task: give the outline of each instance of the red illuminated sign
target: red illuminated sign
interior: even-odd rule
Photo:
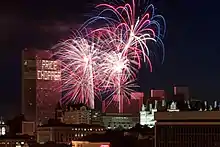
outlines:
[[[109,145],[100,145],[100,147],[109,147]]]

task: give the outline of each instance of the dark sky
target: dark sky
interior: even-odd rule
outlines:
[[[161,14],[165,17],[167,24],[167,32],[164,41],[166,51],[166,55],[164,65],[156,66],[153,73],[149,74],[144,71],[146,70],[141,71],[141,89],[145,91],[150,87],[155,88],[162,88],[170,91],[173,85],[186,85],[190,87],[191,95],[199,99],[218,100],[218,85],[220,82],[220,64],[219,60],[220,50],[219,36],[220,32],[219,7],[220,3],[219,0],[151,0],[157,9],[157,12]],[[0,115],[7,116],[11,116],[20,113],[21,87],[21,79],[20,60],[21,50],[25,48],[48,48],[59,40],[69,36],[70,30],[76,28],[84,19],[83,15],[91,11],[94,3],[88,0],[56,1],[47,1],[39,0],[35,2],[28,1],[25,3],[15,3],[9,0],[0,6],[0,31],[1,35],[0,40],[0,45],[2,53],[0,61],[1,77],[1,92]]]

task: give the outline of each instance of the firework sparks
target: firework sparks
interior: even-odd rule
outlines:
[[[54,47],[59,49],[57,53],[55,55],[57,56],[59,61],[61,61],[62,68],[62,72],[63,90],[65,94],[62,100],[66,103],[72,102],[73,101],[88,104],[93,110],[94,108],[94,98],[96,94],[96,86],[93,84],[96,84],[97,75],[96,71],[97,67],[97,61],[100,60],[99,56],[101,52],[98,50],[94,43],[90,43],[88,40],[81,38],[78,38],[74,39],[70,39],[58,44]]]
[[[135,0],[132,0],[132,5],[127,3],[124,5],[116,6],[108,4],[100,4],[95,7],[102,9],[101,12],[96,16],[88,20],[85,24],[85,26],[96,22],[100,20],[103,20],[107,22],[106,27],[99,28],[92,31],[91,34],[98,33],[100,38],[100,34],[105,38],[112,41],[110,42],[120,44],[120,50],[123,55],[125,55],[129,52],[137,51],[136,57],[139,61],[143,59],[144,62],[147,62],[150,68],[150,71],[152,71],[152,67],[151,62],[149,57],[150,51],[148,45],[149,40],[155,42],[162,47],[163,51],[163,56],[162,63],[164,59],[164,47],[161,39],[164,37],[166,27],[164,18],[160,15],[155,15],[154,9],[154,5],[149,5],[146,10],[140,17],[136,15],[137,8],[136,10]],[[138,67],[140,68],[141,63]]]

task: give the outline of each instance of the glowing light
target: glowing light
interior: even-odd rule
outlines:
[[[58,67],[58,63],[57,61],[43,60],[39,60],[38,63],[37,78],[37,79],[42,80],[53,80],[57,81],[61,80],[61,72]]]
[[[100,147],[109,147],[109,145],[100,145]]]

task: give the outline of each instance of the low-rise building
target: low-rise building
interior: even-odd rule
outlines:
[[[75,104],[77,105],[68,106],[64,112],[63,111],[62,121],[63,123],[68,124],[90,124],[90,121],[91,111],[88,107],[83,104]]]
[[[129,129],[133,127],[138,123],[139,123],[139,117],[134,116],[131,114],[126,114],[110,113],[105,113],[102,117],[103,124],[105,128],[110,129],[114,129],[118,128]]]
[[[48,125],[43,125],[37,128],[37,142],[42,144],[48,142],[48,141],[52,141],[58,143],[67,143],[67,144],[71,143],[71,141],[75,140],[80,140],[85,136],[92,134],[101,134],[105,133],[105,129],[103,126],[97,125],[79,124],[52,124],[54,125],[46,124]]]
[[[9,130],[9,128],[4,121],[2,117],[0,119],[0,136],[6,135]]]
[[[66,106],[66,108],[64,109],[59,106],[60,107],[56,109],[56,119],[65,124],[89,124],[102,125],[101,114],[100,112],[93,109],[89,109],[86,105],[82,104],[76,104],[72,105]]]
[[[34,143],[35,142],[35,138],[31,137],[33,136],[23,135],[18,135],[14,136],[1,136],[0,139],[0,147],[29,147],[29,145]]]

